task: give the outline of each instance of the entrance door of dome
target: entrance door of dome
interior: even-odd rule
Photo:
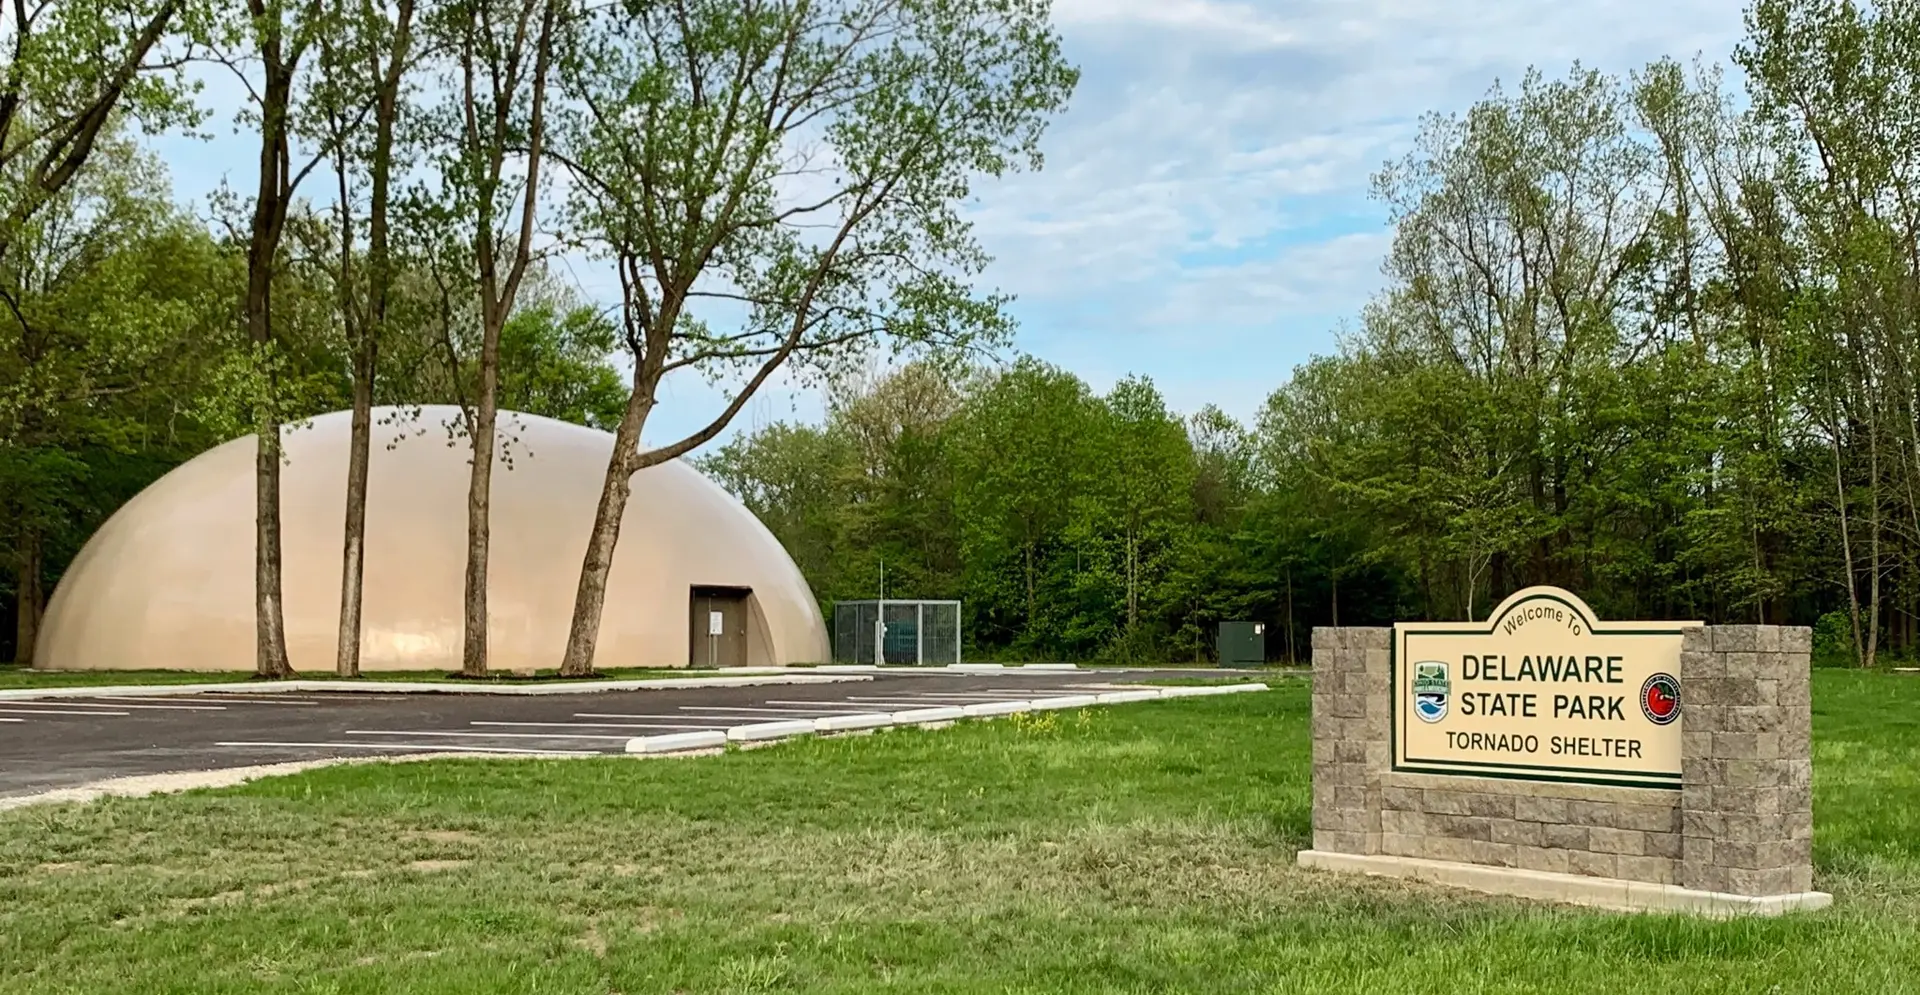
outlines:
[[[749,588],[699,586],[691,588],[690,605],[690,644],[689,665],[698,668],[742,667],[748,665],[750,613],[748,609]]]

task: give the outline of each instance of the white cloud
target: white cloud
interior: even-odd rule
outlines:
[[[1461,112],[1499,79],[1511,87],[1531,64],[1558,77],[1574,62],[1623,74],[1659,57],[1724,59],[1743,30],[1739,12],[1723,0],[1616,0],[1587,4],[1544,4],[1534,0],[1248,0],[1055,0],[1055,17],[1070,56],[1082,69],[1081,87],[1046,139],[1047,168],[980,187],[970,217],[996,261],[985,282],[1018,294],[1024,347],[1080,372],[1099,387],[1130,370],[1154,373],[1170,398],[1215,399],[1223,368],[1233,370],[1233,412],[1244,416],[1302,360],[1332,348],[1336,323],[1355,314],[1379,285],[1378,265],[1389,242],[1382,209],[1368,201],[1370,175],[1409,147],[1424,112]]]
[[[1270,326],[1277,314],[1321,315],[1347,313],[1355,300],[1363,300],[1379,283],[1379,265],[1391,239],[1385,231],[1366,231],[1337,236],[1329,240],[1287,247],[1276,255],[1254,258],[1233,264],[1197,269],[1172,285],[1162,304],[1142,315],[1142,323],[1176,331],[1255,329]]]
[[[1294,32],[1284,23],[1270,18],[1255,6],[1243,3],[1222,3],[1211,0],[1057,0],[1053,9],[1056,24],[1067,29],[1084,26],[1142,27],[1204,33],[1238,45],[1285,44],[1295,40]]]
[[[1726,0],[1602,0],[1581,4],[1502,0],[1055,0],[1055,21],[1082,76],[1080,90],[1045,139],[1046,169],[979,184],[968,213],[995,262],[982,282],[1020,295],[1014,310],[1025,326],[1020,346],[1080,373],[1101,390],[1129,371],[1151,372],[1177,407],[1217,401],[1243,417],[1303,359],[1332,348],[1334,324],[1354,315],[1379,284],[1378,264],[1388,242],[1382,211],[1367,200],[1370,174],[1409,147],[1421,113],[1462,111],[1499,79],[1511,86],[1531,64],[1560,77],[1573,60],[1621,74],[1661,56],[1723,60],[1743,31],[1738,6]],[[218,170],[244,190],[251,180],[250,157],[169,140],[163,146],[185,193],[202,193]],[[718,408],[720,396],[702,384],[675,384],[660,411],[661,429],[690,424]],[[820,408],[807,387],[789,384],[750,408],[743,423],[804,416]],[[596,295],[612,286],[584,266],[576,275]]]

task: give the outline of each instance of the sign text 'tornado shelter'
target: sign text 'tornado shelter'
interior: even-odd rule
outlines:
[[[1678,789],[1681,778],[1681,653],[1683,630],[1697,622],[1601,622],[1577,596],[1557,588],[1537,587],[1516,592],[1493,611],[1486,623],[1399,623],[1394,627],[1391,661],[1392,765],[1398,771]]]

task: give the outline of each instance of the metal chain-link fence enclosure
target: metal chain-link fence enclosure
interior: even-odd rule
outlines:
[[[833,650],[835,663],[906,665],[945,665],[961,662],[960,615],[961,601],[882,600],[836,602],[833,614]],[[884,631],[879,624],[884,619]]]

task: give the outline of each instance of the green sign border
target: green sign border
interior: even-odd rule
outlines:
[[[1494,634],[1500,620],[1515,607],[1541,599],[1560,603],[1585,621],[1589,633],[1608,635],[1679,635],[1699,623],[1679,623],[1667,628],[1610,628],[1599,623],[1585,606],[1545,590],[1528,593],[1523,590],[1495,609],[1484,628],[1405,630],[1406,623],[1395,623],[1389,651],[1389,759],[1391,772],[1429,774],[1443,776],[1470,776],[1554,783],[1569,783],[1617,787],[1677,790],[1681,787],[1681,774],[1652,774],[1641,771],[1612,771],[1551,765],[1407,758],[1402,763],[1400,745],[1405,714],[1400,703],[1399,661],[1405,637],[1415,634],[1449,636]],[[1677,675],[1684,689],[1685,674]]]

